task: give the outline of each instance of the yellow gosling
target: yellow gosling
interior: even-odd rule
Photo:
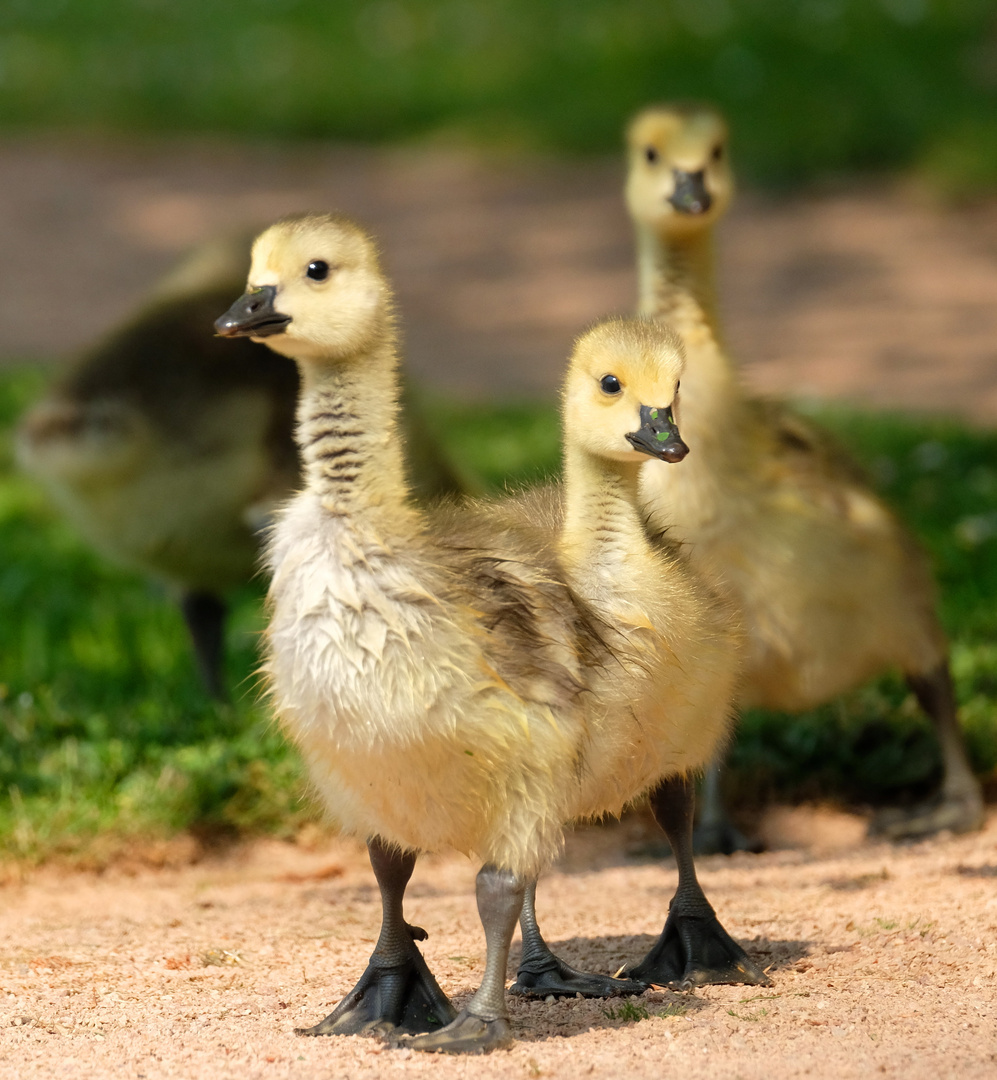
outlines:
[[[532,996],[626,993],[653,983],[685,988],[706,983],[769,983],[764,974],[722,928],[696,879],[692,853],[694,786],[689,772],[705,765],[725,736],[741,638],[727,604],[709,592],[673,544],[646,536],[638,489],[641,466],[649,456],[678,469],[688,451],[674,419],[683,409],[677,397],[683,359],[680,339],[668,327],[643,320],[614,320],[598,326],[578,340],[563,391],[564,468],[564,513],[558,545],[561,566],[573,590],[599,621],[602,637],[627,666],[620,679],[600,684],[596,691],[604,701],[628,700],[640,737],[627,733],[614,761],[606,760],[608,770],[665,777],[649,795],[653,813],[668,837],[679,868],[679,883],[662,933],[645,958],[627,971],[627,979],[616,983],[576,971],[549,950],[537,925],[534,888],[528,889],[522,920],[523,950],[514,991]]]
[[[908,532],[871,489],[854,463],[826,434],[782,405],[753,399],[745,393],[718,331],[713,266],[712,229],[729,204],[733,189],[724,121],[709,108],[667,106],[645,110],[632,121],[627,134],[629,161],[626,200],[636,229],[641,312],[673,325],[684,341],[688,361],[682,389],[682,426],[693,454],[679,469],[648,462],[642,478],[642,500],[652,529],[685,542],[694,565],[729,586],[741,606],[749,641],[741,705],[793,711],[814,707],[889,669],[899,669],[937,729],[944,763],[943,787],[936,801],[909,814],[886,814],[873,827],[893,838],[920,836],[942,829],[964,831],[978,828],[984,820],[981,793],[968,762],[957,717],[944,635],[937,619],[934,587],[924,556]],[[714,803],[706,846],[728,851],[737,839]]]

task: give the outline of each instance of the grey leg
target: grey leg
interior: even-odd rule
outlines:
[[[509,871],[492,865],[485,865],[477,876],[476,890],[478,909],[486,939],[486,968],[480,987],[465,1007],[450,1024],[438,1031],[404,1040],[404,1046],[428,1052],[480,1053],[508,1045],[511,1039],[505,1000],[505,975],[512,935],[523,906],[525,884]]]
[[[536,880],[527,885],[520,921],[523,945],[522,956],[516,980],[510,992],[534,997],[563,996],[607,997],[626,994],[641,994],[644,984],[628,980],[615,979],[609,976],[578,971],[553,954],[543,937],[538,925],[535,908]]]
[[[696,877],[692,851],[692,834],[695,794],[694,782],[689,777],[675,777],[663,782],[651,795],[651,805],[656,819],[666,833],[676,860],[679,877],[676,892],[670,904],[667,920],[658,940],[644,959],[626,974],[635,980],[683,989],[710,983],[739,983],[765,986],[771,981],[727,933],[719,922]]]
[[[375,837],[368,842],[368,852],[382,898],[382,922],[379,937],[366,970],[354,988],[325,1019],[313,1027],[295,1031],[302,1035],[340,1035],[394,1031],[403,1032],[426,1032],[446,1024],[454,1018],[455,1011],[432,975],[414,941],[426,939],[426,931],[407,923],[403,916],[403,897],[416,862],[416,854],[391,848]]]
[[[210,696],[218,700],[225,700],[227,696],[223,678],[224,630],[226,607],[223,601],[212,592],[184,592],[180,601],[180,607],[191,637],[198,669],[204,685]]]
[[[960,833],[980,829],[984,820],[984,808],[981,788],[969,763],[957,713],[957,706],[948,662],[944,662],[927,675],[907,675],[907,682],[922,708],[933,722],[939,741],[943,767],[942,787],[935,799],[912,810],[891,809],[876,816],[870,826],[870,834],[895,840],[920,838],[944,830]]]
[[[722,796],[722,780],[724,769],[724,757],[721,753],[708,766],[703,782],[700,817],[692,835],[695,854],[730,854],[736,851],[761,851],[760,845],[751,842],[734,826],[729,817]]]

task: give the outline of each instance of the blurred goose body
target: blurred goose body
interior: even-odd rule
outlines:
[[[743,612],[748,641],[742,705],[790,711],[812,708],[890,669],[899,669],[936,726],[946,771],[938,800],[909,814],[886,814],[874,825],[892,837],[916,836],[947,828],[962,831],[980,827],[983,801],[962,743],[947,658],[947,645],[935,612],[935,589],[924,557],[912,537],[874,492],[848,454],[825,433],[781,404],[748,397],[717,331],[711,229],[728,207],[733,189],[723,120],[708,107],[652,107],[636,117],[628,130],[629,173],[625,197],[636,228],[641,313],[668,322],[683,338],[687,354],[680,422],[693,453],[680,470],[649,462],[642,477],[642,499],[652,528],[684,543],[695,565],[730,588]],[[715,804],[706,825],[716,834],[709,846],[725,849],[733,837]]]

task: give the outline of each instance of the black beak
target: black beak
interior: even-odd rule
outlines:
[[[677,169],[673,169],[675,187],[673,193],[668,200],[678,212],[695,216],[709,210],[712,204],[712,198],[705,186],[705,175],[704,170],[690,173]]]
[[[248,336],[253,337],[266,337],[282,333],[291,321],[291,317],[275,311],[274,306],[277,290],[276,286],[268,285],[250,289],[231,306],[227,312],[215,321],[214,326],[219,336],[228,337]]]
[[[661,460],[671,463],[680,462],[690,450],[680,437],[678,429],[673,419],[671,405],[667,408],[655,408],[641,405],[640,411],[641,427],[637,432],[627,433],[626,437],[636,450]]]

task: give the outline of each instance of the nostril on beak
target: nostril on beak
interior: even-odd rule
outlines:
[[[674,189],[672,193],[666,200],[680,213],[696,215],[706,212],[711,207],[712,199],[705,186],[705,174],[703,170],[689,173],[679,169],[673,169]]]

